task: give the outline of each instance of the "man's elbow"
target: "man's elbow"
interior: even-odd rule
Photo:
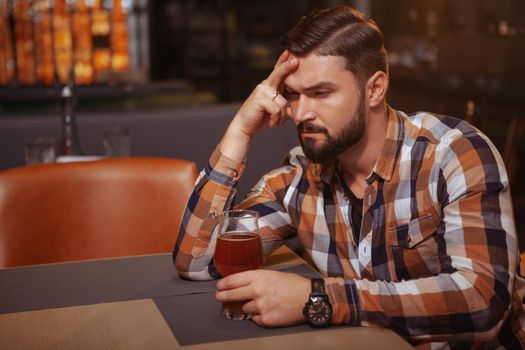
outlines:
[[[492,339],[496,336],[502,326],[505,319],[508,315],[508,311],[510,306],[510,302],[509,298],[496,295],[489,300],[488,301],[485,310],[473,314],[473,322],[475,325],[475,330],[484,336]]]
[[[210,280],[214,279],[210,274],[206,265],[199,268],[190,264],[191,261],[185,258],[179,253],[174,259],[175,268],[177,271],[179,276],[183,279],[193,280],[198,281],[203,281]]]
[[[186,256],[179,251],[181,250],[174,250],[172,255],[172,259],[176,270],[181,278],[188,279],[190,279],[189,270],[190,262],[191,260]]]
[[[191,277],[190,268],[189,270],[190,265],[188,259],[184,258],[182,254],[178,254],[173,258],[174,262],[175,268],[179,276],[184,279],[192,279]]]
[[[191,280],[190,274],[188,270],[183,269],[180,267],[176,265],[175,264],[175,268],[180,278],[185,279]]]
[[[486,301],[486,307],[478,311],[473,312],[471,315],[473,329],[472,330],[475,337],[476,341],[487,342],[494,341],[497,337],[506,319],[509,315],[510,297],[507,290],[500,295],[495,295]]]

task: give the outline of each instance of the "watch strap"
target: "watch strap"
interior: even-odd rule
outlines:
[[[313,278],[315,279],[311,279],[311,289],[312,295],[318,296],[319,295],[325,295],[324,280],[325,279],[317,279]]]

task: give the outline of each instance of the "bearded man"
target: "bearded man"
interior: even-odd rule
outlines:
[[[499,153],[487,137],[463,120],[425,112],[408,115],[389,106],[386,102],[389,81],[386,52],[382,33],[374,22],[347,5],[312,13],[302,19],[283,39],[285,49],[270,75],[256,87],[235,116],[199,178],[189,201],[174,252],[174,261],[181,276],[191,279],[222,278],[213,265],[213,218],[231,207],[252,137],[261,129],[278,127],[290,119],[296,124],[302,146],[291,151],[284,166],[266,174],[237,207],[259,212],[264,253],[270,253],[290,237],[296,236],[324,278],[313,282],[301,276],[274,271],[254,270],[231,275],[218,282],[216,299],[220,301],[245,301],[243,309],[257,324],[270,327],[291,325],[306,322],[316,326],[343,324],[390,327],[417,346],[432,349],[450,346],[523,348],[525,337],[522,307],[524,280],[517,273],[519,254],[507,174]],[[309,318],[308,308],[317,308],[317,318]],[[308,300],[311,292],[322,296],[315,301]]]

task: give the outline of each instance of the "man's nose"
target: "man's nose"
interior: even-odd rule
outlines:
[[[311,99],[304,95],[300,95],[298,100],[292,102],[291,104],[292,114],[292,118],[296,124],[298,124],[305,121],[310,120],[315,118],[315,114],[312,108]]]

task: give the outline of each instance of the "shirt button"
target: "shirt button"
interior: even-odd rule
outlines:
[[[363,243],[362,242],[359,246],[359,253],[362,258],[364,258],[364,260],[368,260],[371,254],[371,247],[367,245],[369,244]]]
[[[345,194],[343,197],[343,198],[345,201],[349,201],[349,197]]]
[[[365,193],[366,193],[366,203],[369,207],[375,201],[377,193],[376,189],[372,186],[368,187]]]

